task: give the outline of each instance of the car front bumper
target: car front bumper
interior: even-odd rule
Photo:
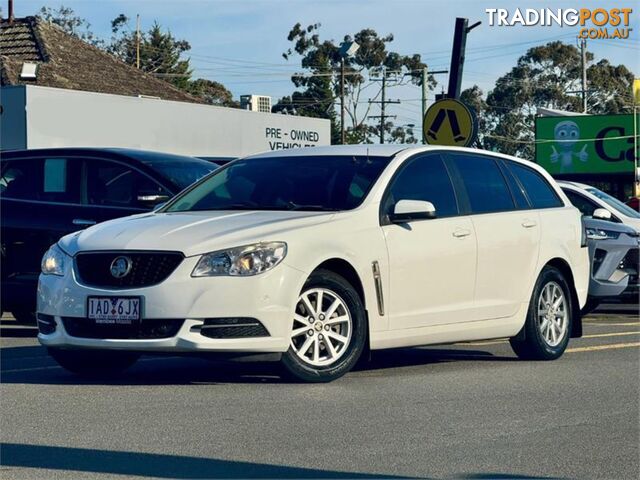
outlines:
[[[638,285],[638,258],[640,251],[637,238],[621,235],[619,239],[594,242],[590,244],[590,257],[592,264],[589,288],[589,296],[602,298],[607,297],[614,297],[631,290]]]
[[[70,267],[64,276],[41,275],[39,279],[37,307],[38,314],[55,322],[55,331],[46,334],[42,328],[37,338],[44,345],[50,347],[115,349],[156,352],[252,352],[259,353],[284,352],[288,349],[294,309],[298,294],[306,278],[306,274],[283,263],[266,273],[248,277],[212,277],[192,278],[191,273],[200,257],[187,257],[165,281],[153,286],[131,289],[109,289],[89,287],[81,284]],[[90,322],[87,317],[87,299],[91,296],[105,297],[138,296],[142,299],[142,318],[145,324],[166,319],[184,320],[176,334],[165,338],[103,338],[89,338],[71,335],[65,328],[63,319],[70,318],[75,322]],[[264,327],[268,335],[236,338],[213,338],[203,335],[201,328],[206,319],[239,319],[257,319]]]

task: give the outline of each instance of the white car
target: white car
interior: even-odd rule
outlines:
[[[573,204],[586,216],[594,216],[595,211],[601,209],[606,210],[609,214],[604,216],[602,211],[597,212],[596,218],[622,223],[631,227],[640,233],[640,213],[614,197],[592,186],[580,183],[567,181],[557,181],[561,188]]]
[[[581,335],[580,310],[586,302],[589,279],[588,253],[581,217],[544,169],[512,157],[471,149],[364,145],[311,148],[267,153],[234,161],[182,192],[157,211],[102,223],[62,238],[43,258],[38,294],[39,340],[63,367],[80,374],[112,373],[132,365],[142,352],[205,352],[281,359],[285,373],[301,381],[330,381],[348,372],[367,350],[508,337],[518,357],[553,360],[563,353],[571,336]]]

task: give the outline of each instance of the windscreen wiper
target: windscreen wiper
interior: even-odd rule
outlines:
[[[287,209],[292,211],[297,210],[323,211],[335,211],[338,209],[327,207],[322,205],[304,204],[297,204],[291,201],[287,203]]]

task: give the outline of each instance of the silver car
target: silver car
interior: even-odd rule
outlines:
[[[587,313],[595,308],[605,299],[609,300],[615,297],[627,299],[634,303],[638,302],[639,283],[638,276],[638,260],[640,256],[640,234],[633,228],[624,224],[596,218],[589,216],[584,216],[591,266],[591,274],[588,295],[588,301],[582,313]]]

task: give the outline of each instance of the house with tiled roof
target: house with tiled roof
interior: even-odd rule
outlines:
[[[209,105],[166,82],[140,70],[36,17],[28,17],[0,23],[0,151],[58,147],[118,147],[151,150],[221,160],[226,160],[267,150],[330,144],[330,120],[260,112]]]
[[[148,96],[168,100],[201,103],[199,99],[180,90],[168,83],[151,75],[126,64],[113,56],[65,32],[57,26],[49,23],[38,17],[26,17],[10,21],[4,20],[0,23],[0,82],[2,86],[15,85],[31,85],[132,96]]]

